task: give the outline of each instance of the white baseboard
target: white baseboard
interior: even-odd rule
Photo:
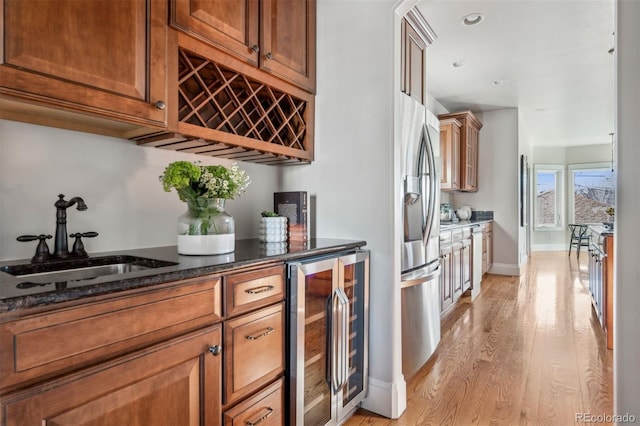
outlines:
[[[509,264],[493,263],[492,267],[488,272],[492,274],[500,275],[515,276],[519,276],[521,271],[520,266],[513,264]]]
[[[531,251],[567,251],[568,249],[568,245],[563,243],[561,244],[555,243],[557,244],[540,244],[532,245],[531,249],[533,250]]]
[[[391,383],[382,381],[369,377],[368,395],[362,404],[362,408],[388,418],[396,419],[406,410],[406,382],[404,381]]]

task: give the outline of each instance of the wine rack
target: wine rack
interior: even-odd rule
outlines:
[[[161,132],[136,139],[138,144],[173,150],[267,164],[308,163],[313,159],[312,131],[309,121],[313,114],[313,95],[300,92],[297,96],[184,49],[180,48],[178,52],[178,115],[177,132]]]

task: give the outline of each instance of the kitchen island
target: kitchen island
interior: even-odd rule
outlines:
[[[613,277],[614,245],[614,233],[613,229],[602,224],[588,224],[587,234],[589,237],[589,261],[588,265],[589,277],[589,288],[593,307],[599,322],[605,334],[608,349],[613,349],[614,329],[614,308],[613,303],[614,281]]]

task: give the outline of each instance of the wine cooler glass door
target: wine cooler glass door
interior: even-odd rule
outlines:
[[[368,251],[360,251],[352,255],[341,257],[339,261],[339,281],[349,302],[348,310],[349,314],[345,326],[346,343],[345,366],[343,384],[338,395],[339,401],[338,412],[338,422],[352,414],[367,394],[368,360],[368,313],[369,305],[368,301],[369,263]]]
[[[331,332],[334,287],[337,280],[337,257],[308,264],[293,264],[291,278],[291,346],[292,350],[291,371],[291,385],[295,392],[291,392],[291,406],[296,408],[291,412],[292,424],[318,426],[334,423],[336,407],[332,386],[332,360],[331,347],[336,338]]]

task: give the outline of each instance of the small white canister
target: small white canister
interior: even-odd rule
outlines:
[[[278,216],[276,217],[260,217],[259,234],[259,241],[270,243],[279,242],[283,242],[287,241],[287,218]]]
[[[459,219],[463,220],[467,220],[471,218],[471,207],[469,206],[462,206],[456,212]]]

